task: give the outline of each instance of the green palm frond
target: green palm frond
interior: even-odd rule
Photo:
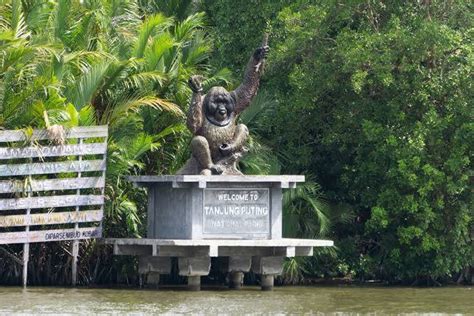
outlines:
[[[269,93],[265,90],[261,90],[253,99],[249,107],[241,114],[239,118],[242,123],[247,125],[250,128],[254,129],[258,129],[259,123],[261,120],[264,113],[272,110],[275,101],[271,98]]]
[[[177,105],[173,103],[154,96],[135,96],[137,95],[125,97],[120,99],[118,103],[108,106],[101,120],[101,123],[104,124],[108,123],[113,125],[116,122],[131,112],[137,112],[142,107],[149,107],[160,110],[170,112],[176,115],[182,116],[184,115],[181,109]]]
[[[203,81],[202,85],[204,90],[207,90],[216,85],[227,86],[231,84],[232,83],[233,75],[231,71],[227,68],[222,68],[211,76]]]
[[[93,66],[87,69],[78,82],[73,86],[69,87],[68,91],[66,91],[66,95],[71,102],[75,105],[77,109],[81,109],[84,106],[91,103],[92,100],[97,93],[101,86],[104,83],[109,65],[109,64],[104,62]]]
[[[208,59],[212,48],[210,44],[205,37],[205,33],[197,29],[193,34],[193,38],[189,42],[189,44],[185,46],[183,57],[183,61],[186,66],[195,67],[199,65],[202,67],[204,65],[203,62]]]
[[[327,215],[328,211],[328,205],[323,200],[319,185],[311,180],[307,180],[305,183],[301,184],[294,189],[286,191],[283,196],[283,206],[285,214],[290,218],[285,228],[288,234],[300,237],[312,237],[323,236],[328,233],[330,226],[329,216]]]
[[[152,149],[156,143],[151,135],[148,135],[144,133],[141,133],[131,138],[127,138],[121,141],[121,143],[126,149],[126,157],[132,161],[137,161],[147,152]]]
[[[37,1],[33,0],[27,1],[23,0],[22,3],[24,12],[27,13],[26,19],[26,23],[31,31],[35,34],[40,33],[43,29],[47,28],[48,23],[51,13],[51,9],[52,3],[46,3],[46,1]]]
[[[296,284],[302,280],[303,279],[304,265],[305,257],[295,257],[291,258],[287,258],[284,263],[283,268],[283,273],[281,277],[282,277],[286,285],[287,284]]]
[[[178,123],[178,124],[171,125],[167,127],[160,132],[154,135],[153,136],[153,140],[156,142],[160,141],[166,137],[170,135],[176,135],[182,133],[187,129],[186,125],[182,123]]]
[[[52,52],[53,56],[52,65],[52,72],[59,81],[64,81],[64,86],[69,86],[75,83],[80,75],[88,72],[91,65],[100,63],[106,60],[113,60],[113,56],[106,52],[98,51],[78,51],[68,52],[62,51],[58,52],[57,50]]]
[[[177,19],[182,20],[186,18],[194,9],[196,1],[194,0],[162,0],[158,1],[152,0],[141,0],[140,3],[144,10],[150,13],[162,12],[168,16],[175,16]]]
[[[22,9],[22,5],[20,0],[12,0],[11,13],[11,19],[10,26],[11,28],[14,32],[14,38],[19,39],[25,39],[29,37],[30,35],[25,19],[24,13]]]
[[[175,41],[169,32],[165,32],[154,37],[152,45],[146,49],[144,55],[147,70],[153,70],[157,69],[158,64],[163,55],[167,52],[175,45]]]
[[[68,16],[70,8],[70,1],[66,0],[58,0],[56,6],[55,11],[53,17],[52,23],[54,23],[53,28],[55,37],[61,40],[65,40],[64,39],[65,34],[67,34],[66,30],[68,30]]]
[[[128,89],[135,89],[133,88],[141,89],[145,86],[151,84],[157,84],[161,86],[166,79],[166,74],[161,72],[155,71],[147,71],[149,72],[144,72],[133,74],[129,76],[124,80],[123,85]]]
[[[353,206],[349,204],[345,203],[338,203],[336,204],[334,203],[330,205],[331,215],[331,221],[334,225],[339,223],[348,225],[354,223],[357,217],[356,212]]]
[[[132,138],[140,133],[144,131],[144,126],[142,117],[138,115],[128,115],[117,122],[113,125],[109,127],[109,133],[111,138],[118,140],[128,138]]]
[[[105,60],[100,63],[94,65],[88,68],[82,76],[81,79],[69,88],[66,94],[75,106],[79,109],[88,104],[94,103],[95,97],[106,90],[118,80],[126,67],[128,62],[112,62]]]
[[[92,105],[87,105],[80,109],[78,113],[78,125],[81,126],[91,126],[96,125],[97,121],[96,120],[96,115],[95,110]]]
[[[148,43],[150,37],[155,28],[157,28],[162,31],[171,26],[173,22],[173,18],[168,18],[161,14],[156,14],[147,18],[143,23],[140,28],[138,37],[135,43],[133,51],[133,56],[138,58],[142,58],[145,50],[145,48]]]
[[[205,25],[205,15],[202,11],[189,16],[182,21],[177,23],[174,29],[174,34],[176,41],[184,44],[191,39],[192,39],[194,31],[201,28]]]
[[[139,225],[142,223],[138,214],[138,209],[135,203],[131,201],[124,195],[119,195],[113,202],[113,206],[106,209],[113,210],[113,212],[109,212],[107,215],[113,218],[117,223],[120,219],[126,223],[126,227],[134,237],[140,237],[139,232]]]
[[[239,166],[245,174],[265,175],[274,174],[272,175],[279,174],[281,167],[279,162],[272,149],[264,144],[258,140],[258,136],[250,136],[249,140],[247,144],[249,151],[240,162]]]

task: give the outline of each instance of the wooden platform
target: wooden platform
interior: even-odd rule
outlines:
[[[283,189],[296,187],[297,183],[304,182],[304,176],[296,175],[261,176],[239,176],[165,175],[128,177],[136,186],[148,188],[148,217],[147,238],[102,239],[102,243],[113,246],[113,255],[131,255],[138,256],[138,272],[144,284],[159,284],[159,275],[172,273],[172,265],[177,264],[178,275],[187,277],[188,290],[200,290],[201,276],[207,276],[211,270],[211,263],[218,270],[227,274],[230,288],[237,289],[242,287],[245,273],[251,271],[258,276],[262,290],[273,289],[274,277],[282,273],[285,257],[312,256],[314,247],[330,247],[335,244],[330,240],[294,239],[282,238],[282,207]]]

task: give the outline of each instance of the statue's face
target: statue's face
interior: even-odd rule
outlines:
[[[224,89],[219,87],[219,89],[211,89],[205,99],[204,107],[206,118],[212,123],[216,125],[223,126],[227,125],[232,119],[235,106],[235,102],[229,92]]]

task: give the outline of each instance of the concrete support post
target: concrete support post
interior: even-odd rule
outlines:
[[[154,287],[158,287],[159,286],[160,278],[160,273],[156,272],[149,272],[146,277],[146,284]]]
[[[283,268],[283,264],[284,258],[282,257],[254,257],[252,260],[252,271],[260,275],[261,277],[261,289],[265,291],[272,290],[274,285],[274,276],[282,273]]]
[[[277,275],[281,274],[283,270],[283,266],[284,258],[282,257],[253,257],[252,262],[252,271],[257,274],[266,275]]]
[[[274,282],[274,275],[270,275],[268,274],[266,275],[262,274],[261,277],[261,289],[264,291],[269,291],[273,290]]]
[[[188,276],[187,279],[187,289],[191,291],[200,291],[201,287],[201,276],[199,275],[194,275],[192,276]]]
[[[169,274],[171,270],[171,259],[168,257],[141,256],[140,256],[139,259],[139,263],[138,267],[140,286],[149,285],[153,287],[158,287],[160,280],[160,274]]]
[[[243,283],[244,273],[250,271],[252,258],[249,256],[239,256],[237,257],[231,256],[222,258],[220,268],[222,272],[229,274],[229,288],[234,289],[241,289]]]
[[[78,262],[79,248],[80,244],[79,240],[74,240],[72,243],[72,262],[71,264],[72,278],[71,282],[72,286],[76,286],[77,284],[77,266]]]
[[[239,271],[230,272],[229,288],[238,290],[239,288],[240,290],[243,284],[244,273]]]
[[[183,276],[187,276],[188,280],[188,289],[191,290],[196,291],[200,290],[201,284],[201,276],[209,274],[211,263],[210,257],[179,257],[178,260],[179,275]]]

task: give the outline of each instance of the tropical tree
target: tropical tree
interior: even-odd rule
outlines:
[[[185,157],[187,133],[181,120],[191,94],[186,84],[190,74],[198,72],[208,77],[207,83],[229,80],[226,70],[215,72],[207,63],[211,48],[202,13],[196,13],[178,20],[160,13],[146,14],[137,1],[20,1],[14,0],[0,2],[0,128],[8,129],[32,127],[50,127],[56,125],[68,127],[83,125],[108,124],[109,128],[106,198],[105,235],[118,236],[142,236],[145,217],[143,192],[132,188],[125,177],[143,170],[150,172],[162,172],[178,169],[179,156]],[[98,271],[99,262],[92,257],[83,257],[81,262],[91,262],[84,269],[83,281],[100,280],[105,274]],[[85,244],[84,252],[91,255],[97,251],[93,244]]]
[[[266,22],[270,20],[272,52],[269,57],[264,84],[280,103],[273,115],[261,125],[267,128],[261,134],[270,148],[286,148],[294,158],[282,164],[284,172],[305,172],[317,180],[331,206],[348,207],[351,221],[334,224],[330,230],[339,248],[339,263],[333,266],[360,278],[377,278],[398,282],[434,284],[451,278],[469,280],[474,264],[473,257],[474,224],[472,184],[472,102],[472,2],[424,1],[405,3],[398,1],[271,1],[249,2],[244,5],[232,0],[204,1],[218,40],[215,64],[233,61],[235,69],[243,66],[240,51],[260,39],[254,28],[264,28]],[[234,13],[238,12],[239,29],[235,29]]]

